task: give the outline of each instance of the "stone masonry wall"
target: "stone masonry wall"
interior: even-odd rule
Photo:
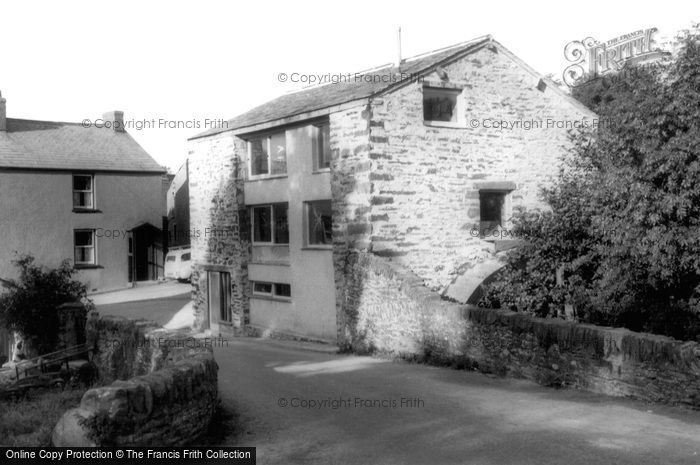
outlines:
[[[52,445],[59,447],[84,446],[177,446],[193,443],[207,431],[217,407],[217,367],[210,344],[190,338],[187,334],[167,331],[150,322],[110,317],[105,319],[93,318],[88,323],[88,341],[99,349],[93,361],[97,365],[102,384],[112,381],[109,385],[88,390],[83,396],[80,407],[67,411],[58,422],[52,434]]]
[[[333,256],[335,275],[337,310],[341,307],[340,299],[345,284],[343,280],[348,252],[355,250],[369,250],[371,230],[370,206],[371,198],[370,172],[372,164],[369,141],[370,110],[366,106],[351,109],[330,115],[330,142],[332,153],[331,171],[332,175],[331,183],[333,218]],[[337,312],[338,326],[338,338],[343,339],[342,331],[346,326],[343,312]]]
[[[625,329],[593,326],[555,319],[541,319],[514,312],[478,308],[445,302],[421,284],[422,280],[406,268],[372,254],[350,254],[346,269],[346,288],[342,297],[343,309],[348,324],[345,348],[360,352],[377,352],[444,365],[530,379],[544,385],[576,388],[609,395],[630,397],[646,401],[678,404],[700,408],[700,344],[678,341],[667,337],[633,332]]]
[[[507,201],[506,209],[542,207],[538,195],[540,187],[550,183],[558,172],[559,160],[570,147],[567,127],[547,127],[549,122],[579,122],[595,115],[548,87],[544,92],[537,89],[539,77],[529,72],[500,49],[486,47],[443,67],[452,83],[463,85],[461,114],[465,128],[426,125],[423,120],[423,85],[442,82],[435,72],[426,76],[426,82],[413,83],[371,101],[370,137],[372,166],[370,175],[371,207],[370,215],[372,251],[381,256],[392,257],[418,274],[432,288],[442,290],[464,267],[484,260],[493,253],[493,244],[477,237],[471,232],[480,228],[479,188],[491,181],[512,182],[515,188]],[[542,128],[491,128],[501,122],[542,121]]]
[[[208,298],[207,271],[225,271],[231,274],[231,305],[233,316],[233,329],[241,329],[249,322],[249,312],[247,267],[249,250],[247,236],[246,216],[243,201],[243,182],[245,141],[226,133],[190,141],[189,164],[190,174],[190,219],[193,268],[192,280],[195,317],[195,329],[205,329],[207,320]]]

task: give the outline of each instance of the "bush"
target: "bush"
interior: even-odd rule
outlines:
[[[574,149],[565,162],[555,186],[542,192],[550,210],[542,213],[518,212],[515,217],[515,232],[524,238],[526,244],[510,254],[500,278],[487,287],[485,304],[552,317],[561,317],[566,303],[573,305],[578,319],[585,322],[657,333],[683,339],[700,340],[700,109],[700,31],[697,27],[681,37],[678,55],[666,63],[629,69],[625,73],[573,93],[595,109],[603,123],[595,133],[572,134]]]
[[[31,347],[40,353],[47,353],[55,350],[58,337],[59,325],[58,306],[65,303],[86,300],[87,289],[85,285],[78,281],[72,279],[74,271],[68,260],[63,261],[57,269],[48,269],[34,264],[34,257],[25,254],[12,262],[19,268],[19,280],[2,280],[3,285],[8,289],[0,297],[0,323],[9,330],[19,332]]]

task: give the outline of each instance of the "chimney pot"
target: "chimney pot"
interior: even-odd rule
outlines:
[[[6,131],[7,127],[6,106],[6,99],[1,97],[3,96],[2,95],[0,91],[0,131]]]
[[[116,132],[125,132],[124,120],[122,111],[114,111],[106,112],[102,117],[105,127],[110,128]]]

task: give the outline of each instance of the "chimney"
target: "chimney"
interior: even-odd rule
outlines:
[[[3,96],[2,95],[0,91],[0,131],[6,131],[7,126],[6,123],[7,118],[6,117],[6,99],[1,97]]]
[[[103,114],[104,127],[113,129],[116,132],[125,132],[124,120],[122,111],[118,111],[114,110]]]

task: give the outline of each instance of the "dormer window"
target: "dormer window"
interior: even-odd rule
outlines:
[[[424,120],[427,122],[442,122],[458,124],[461,120],[460,115],[460,103],[461,89],[437,87],[426,87],[423,88],[423,106]]]
[[[77,209],[94,209],[94,182],[93,175],[75,174],[73,177],[73,207]]]

